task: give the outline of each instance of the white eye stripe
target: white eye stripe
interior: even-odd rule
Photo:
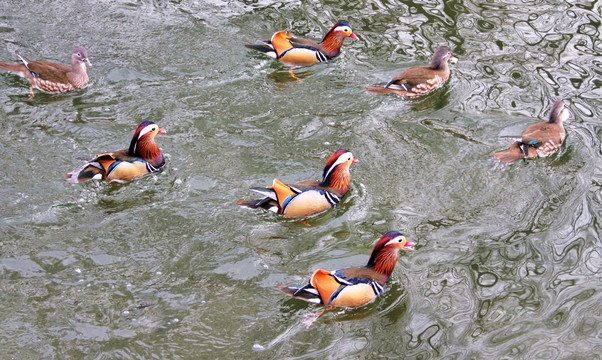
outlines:
[[[339,157],[335,163],[334,162],[333,167],[336,165],[343,163],[347,161],[351,160],[352,156],[353,155],[349,152],[347,152],[340,156]]]
[[[325,174],[324,179],[326,179],[335,167],[340,164],[344,163],[351,160],[352,158],[353,157],[351,152],[347,152],[338,157],[338,158],[334,164],[329,168],[327,173]]]
[[[398,236],[394,238],[385,244],[385,246],[389,245],[390,244],[402,243],[403,242],[407,239],[404,238],[406,237],[402,235],[403,236]]]
[[[334,31],[351,32],[351,28],[347,26],[339,26],[335,28]]]
[[[154,124],[150,124],[152,125],[147,125],[140,133],[138,139],[139,139],[144,135],[149,132],[157,130],[156,129],[156,125]]]

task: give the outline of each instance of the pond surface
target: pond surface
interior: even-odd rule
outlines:
[[[92,64],[89,89],[65,95],[38,94],[29,102],[26,81],[5,72],[0,73],[0,212],[0,347],[5,358],[336,359],[536,359],[599,358],[602,351],[601,142],[602,48],[600,3],[589,1],[473,1],[156,1],[59,1],[45,2],[5,0],[0,3],[0,60],[14,61],[16,51],[29,58],[67,63],[73,44],[86,45]],[[316,268],[332,269],[364,264],[376,240],[388,230],[399,230],[418,245],[416,252],[403,252],[384,296],[361,309],[328,311],[307,329],[301,321],[322,308],[284,296],[277,286],[303,284]],[[301,222],[237,208],[235,200],[254,197],[247,188],[271,184],[272,178],[293,182],[319,178],[327,157],[338,148],[350,149],[361,162],[352,167],[351,191],[334,210]],[[151,119],[169,132],[156,138],[168,161],[162,172],[118,187],[99,182],[71,185],[62,176],[82,164],[80,158],[126,147],[138,123]],[[243,47],[282,29],[294,29],[297,35],[319,39],[337,20],[348,20],[360,41],[346,40],[340,57],[333,63],[295,70],[301,82],[292,79],[285,67]],[[503,135],[515,135],[531,123],[545,120],[554,99],[565,98],[571,112],[564,146],[550,158],[501,167],[491,162],[491,154],[510,145]],[[428,63],[435,48],[446,43],[459,59],[447,86],[414,102],[365,92],[364,86],[386,81],[405,68]]]

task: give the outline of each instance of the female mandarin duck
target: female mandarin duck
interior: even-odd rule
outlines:
[[[356,40],[359,38],[353,33],[349,24],[345,22],[339,22],[332,27],[321,42],[317,42],[313,40],[296,37],[289,31],[280,31],[274,34],[270,41],[263,41],[263,44],[257,45],[244,45],[248,48],[262,52],[271,57],[280,61],[285,64],[295,66],[306,66],[328,61],[339,55],[341,46],[343,45],[344,39],[348,37]]]
[[[384,86],[376,85],[368,86],[367,90],[374,93],[380,94],[393,93],[401,96],[405,98],[416,98],[428,94],[444,85],[449,80],[450,70],[448,62],[454,63],[458,60],[452,54],[450,49],[446,46],[441,46],[435,52],[429,66],[425,67],[416,67],[408,69],[396,76]]]
[[[151,173],[157,172],[165,163],[163,156],[155,141],[156,134],[166,134],[165,130],[159,128],[159,126],[150,121],[144,121],[137,128],[131,141],[129,149],[124,149],[119,151],[97,155],[97,157],[89,161],[82,167],[70,173],[66,174],[65,179],[72,183],[79,183],[94,179],[104,179],[109,181],[113,184],[126,182],[138,177]]]
[[[237,205],[248,208],[255,209],[260,208],[281,214],[287,217],[303,217],[315,215],[325,211],[337,204],[348,191],[350,182],[350,175],[349,168],[351,164],[358,162],[348,150],[339,149],[331,155],[324,169],[321,181],[307,181],[293,185],[286,185],[275,178],[271,187],[263,188],[262,187],[249,189],[266,197],[258,200],[237,200]]]
[[[29,62],[19,55],[18,56],[21,62],[16,64],[10,63],[0,63],[0,69],[6,70],[14,73],[28,80],[31,85],[29,90],[31,99],[35,97],[33,89],[35,88],[46,93],[57,94],[84,88],[88,85],[89,80],[86,69],[86,65],[91,66],[86,49],[80,46],[75,46],[71,55],[71,67],[61,64],[43,61],[35,61]]]
[[[493,153],[495,158],[502,162],[514,162],[524,158],[530,159],[547,157],[557,152],[560,148],[565,138],[566,134],[563,123],[569,116],[569,112],[562,100],[557,100],[553,105],[547,122],[543,122],[530,125],[523,132],[521,136],[504,136],[516,139],[507,151]]]
[[[392,231],[383,235],[377,242],[373,249],[369,260],[366,266],[346,268],[332,271],[328,271],[319,269],[314,272],[310,279],[308,284],[302,287],[294,287],[280,286],[280,290],[289,296],[313,303],[336,307],[358,307],[368,304],[382,294],[398,260],[399,250],[414,250],[415,244],[407,240],[404,235],[396,231]]]

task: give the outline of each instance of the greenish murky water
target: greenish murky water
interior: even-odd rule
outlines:
[[[0,346],[2,358],[46,358],[367,359],[536,359],[599,358],[602,350],[601,241],[601,114],[602,76],[601,7],[598,2],[308,1],[74,1],[28,2],[6,0],[0,3],[0,60],[14,60],[16,51],[29,58],[67,63],[73,44],[86,45],[92,62],[90,88],[67,95],[38,95],[28,102],[27,83],[13,75],[0,73]],[[376,238],[390,230],[400,230],[418,244],[416,252],[402,254],[384,297],[361,309],[329,311],[307,330],[300,321],[321,308],[285,297],[276,287],[283,284],[303,284],[315,268],[331,269],[365,263]],[[270,184],[274,177],[290,182],[319,178],[327,156],[340,147],[350,149],[361,162],[353,166],[351,191],[337,208],[302,223],[235,207],[234,200],[252,197],[247,187]],[[79,158],[126,147],[137,124],[148,118],[169,132],[156,138],[167,157],[167,166],[159,173],[117,188],[99,182],[73,186],[62,175],[82,164]],[[333,63],[296,70],[303,82],[292,81],[285,67],[241,46],[270,36],[274,31],[291,28],[300,35],[319,39],[337,20],[349,20],[360,41],[346,40],[341,56]],[[558,155],[499,168],[489,161],[492,153],[509,146],[500,136],[517,133],[529,124],[546,119],[553,100],[566,98],[572,114],[566,126],[568,136]],[[425,64],[436,47],[447,44],[458,58],[448,85],[418,102],[365,93],[364,85],[385,81],[407,67]]]

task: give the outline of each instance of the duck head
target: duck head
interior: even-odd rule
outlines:
[[[90,67],[92,66],[91,62],[89,60],[88,53],[86,49],[84,47],[80,46],[75,46],[73,50],[72,49],[71,61],[72,59],[72,64],[83,63]]]
[[[158,125],[151,121],[143,121],[137,128],[132,138],[129,149],[129,154],[132,156],[138,156],[144,159],[152,158],[161,154],[154,140],[155,136],[158,134],[165,134],[166,130],[159,128]]]
[[[372,268],[379,273],[384,274],[387,278],[390,276],[394,269],[398,260],[399,254],[399,250],[414,250],[415,244],[407,240],[403,234],[397,231],[390,231],[382,236],[377,242],[372,251],[367,267]]]
[[[562,99],[560,99],[555,102],[552,107],[549,117],[549,122],[552,123],[557,123],[561,124],[568,119],[570,113]]]
[[[344,149],[339,149],[333,153],[327,162],[325,167],[324,167],[321,186],[337,188],[344,193],[348,190],[350,179],[349,167],[353,164],[359,162],[359,160],[354,158],[353,154],[349,151]]]
[[[336,35],[342,37],[342,38],[349,37],[355,40],[359,40],[358,36],[354,33],[353,32],[349,23],[345,22],[340,22],[336,24],[331,28],[331,29],[326,35],[323,41],[324,42],[329,35]]]
[[[456,63],[458,59],[454,57],[449,47],[445,46],[440,46],[435,52],[432,58],[430,65],[431,69],[442,69],[448,66],[448,62],[451,63]]]

